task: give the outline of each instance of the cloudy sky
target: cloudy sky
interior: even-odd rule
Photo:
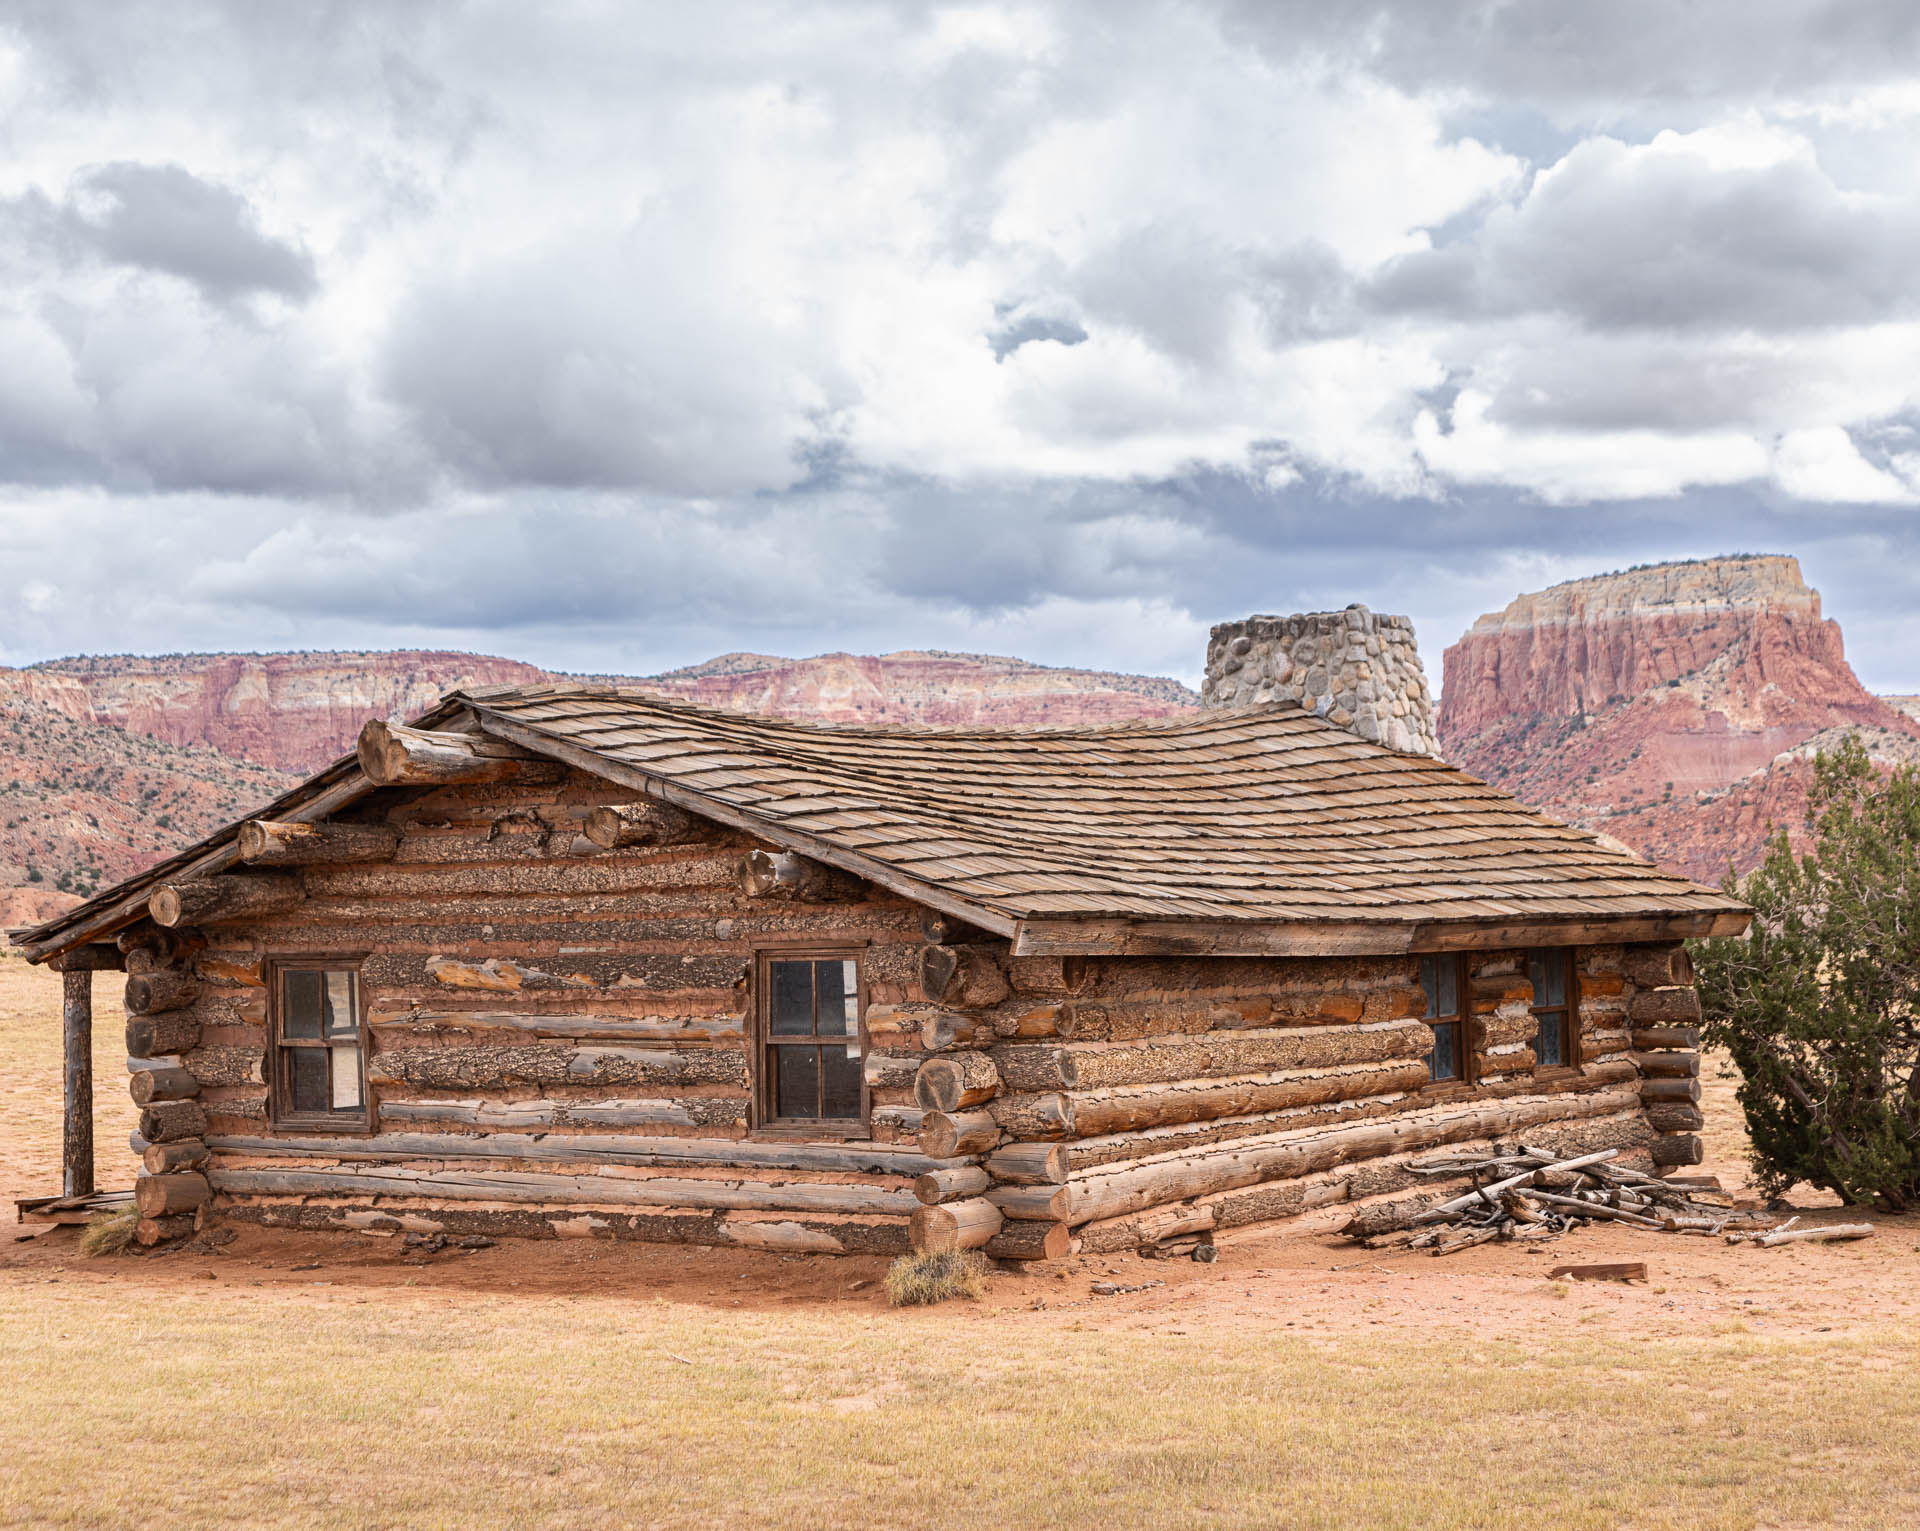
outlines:
[[[567,668],[649,671],[741,647],[788,654],[936,646],[1193,676],[1214,620],[1360,601],[1415,616],[1430,664],[1475,614],[1555,580],[1658,559],[1747,549],[1798,553],[1870,685],[1920,691],[1920,11],[1908,0],[1504,0],[710,4],[11,2],[0,35],[0,664],[86,651],[455,645]]]

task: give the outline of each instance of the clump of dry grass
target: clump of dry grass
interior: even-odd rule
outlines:
[[[92,1257],[123,1253],[133,1241],[140,1214],[131,1203],[113,1211],[94,1215],[88,1220],[79,1237],[78,1248],[83,1255]]]
[[[986,1259],[975,1250],[933,1253],[918,1252],[899,1257],[890,1267],[885,1278],[885,1288],[891,1306],[929,1305],[958,1297],[976,1299],[984,1294],[988,1269]]]

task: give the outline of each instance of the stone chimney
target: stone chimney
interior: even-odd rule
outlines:
[[[1439,757],[1431,700],[1409,617],[1377,614],[1356,603],[1343,611],[1254,616],[1212,628],[1202,695],[1203,705],[1227,708],[1290,700],[1365,739],[1404,752]]]

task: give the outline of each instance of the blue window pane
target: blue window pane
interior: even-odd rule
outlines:
[[[1535,1045],[1536,1061],[1539,1066],[1561,1066],[1567,1064],[1566,1035],[1567,1018],[1564,1011],[1542,1013],[1539,1018],[1539,1028]]]
[[[1537,1007],[1561,1006],[1567,1002],[1567,960],[1565,951],[1560,949],[1533,950],[1529,955],[1529,970],[1533,993],[1533,1005]]]
[[[1458,1022],[1436,1026],[1432,1028],[1433,1045],[1427,1060],[1431,1079],[1438,1080],[1462,1078]]]
[[[1459,1014],[1459,1001],[1457,989],[1458,960],[1451,956],[1428,956],[1421,959],[1421,982],[1426,1000],[1426,1018],[1433,1018]]]

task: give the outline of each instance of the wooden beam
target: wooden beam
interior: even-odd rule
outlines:
[[[1742,933],[1751,919],[1750,912],[1726,910],[1605,918],[1435,922],[1391,921],[1363,922],[1150,920],[1116,917],[1024,919],[1017,923],[1011,953],[1016,956],[1123,955],[1154,956],[1329,956],[1392,955],[1527,946],[1571,946],[1671,940]]]
[[[399,843],[399,831],[389,826],[339,823],[309,823],[281,820],[253,819],[240,826],[237,841],[240,860],[252,865],[296,865],[376,862],[392,859]]]
[[[304,901],[305,891],[296,875],[263,873],[210,877],[201,880],[163,883],[152,893],[148,907],[151,918],[162,927],[171,928],[233,922],[285,912]]]
[[[423,730],[372,719],[364,726],[358,738],[357,757],[366,779],[379,786],[436,786],[496,783],[551,784],[564,778],[565,768],[532,752],[498,740],[472,735]]]
[[[126,955],[113,943],[99,942],[77,947],[49,960],[48,967],[54,971],[65,973],[108,971],[125,971]]]
[[[182,1010],[193,1004],[199,993],[199,983],[191,975],[176,969],[164,969],[129,977],[125,985],[124,1004],[129,1017],[144,1017]]]
[[[915,1208],[911,1218],[910,1235],[915,1249],[924,1252],[943,1252],[982,1247],[999,1233],[1004,1219],[1000,1210],[982,1197]]]
[[[62,1172],[63,1195],[69,1197],[91,1195],[95,1189],[92,1060],[92,971],[83,969],[63,973],[63,1121]]]
[[[834,868],[793,852],[770,853],[756,848],[741,859],[738,882],[743,896],[752,899],[768,899],[807,903],[860,901],[866,891],[861,880]]]
[[[711,831],[706,823],[692,815],[664,803],[642,802],[622,805],[606,805],[593,809],[585,821],[583,832],[594,845],[606,850],[643,846],[668,846],[709,838]]]

